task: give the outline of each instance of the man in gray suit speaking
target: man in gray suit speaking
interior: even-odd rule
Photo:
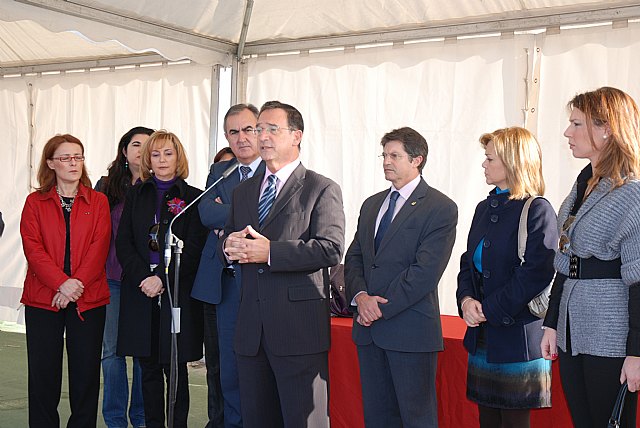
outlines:
[[[261,107],[256,128],[260,153],[267,170],[238,185],[233,193],[231,209],[219,252],[226,261],[239,261],[242,272],[241,296],[234,343],[238,366],[244,428],[309,427],[329,427],[328,406],[328,354],[330,334],[328,268],[340,263],[344,248],[344,214],[340,187],[333,181],[305,168],[300,162],[299,155],[304,126],[300,111],[289,105],[272,100]]]
[[[366,428],[386,427],[438,427],[435,381],[437,364],[437,352],[443,350],[443,345],[437,286],[450,257],[454,241],[457,221],[457,206],[453,201],[426,183],[420,175],[427,159],[428,149],[426,140],[415,130],[405,127],[387,133],[382,139],[384,178],[392,183],[391,188],[369,197],[362,205],[355,237],[347,252],[345,263],[345,280],[347,287],[347,297],[357,308],[357,314],[354,318],[352,336],[358,351]]]

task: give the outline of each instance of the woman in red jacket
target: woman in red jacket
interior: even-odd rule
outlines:
[[[61,391],[63,349],[65,332],[69,375],[69,394],[71,413],[67,427],[96,427],[100,376],[101,349],[105,317],[105,305],[110,301],[105,271],[105,265],[111,234],[109,205],[106,197],[92,189],[84,163],[84,147],[78,139],[68,134],[52,137],[44,147],[38,173],[39,188],[27,197],[21,219],[20,229],[28,268],[21,301],[25,306],[28,365],[29,423],[31,427],[59,427],[60,423],[57,409]]]

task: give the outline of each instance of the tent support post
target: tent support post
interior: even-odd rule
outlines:
[[[220,65],[214,65],[211,70],[211,82],[210,105],[210,116],[209,139],[209,150],[207,158],[208,160],[212,160],[218,149],[217,141],[218,131],[218,122],[220,99],[219,101],[220,71]]]
[[[241,34],[239,39],[237,53],[236,57],[238,60],[242,60],[242,58],[248,32],[252,11],[254,0],[247,0],[247,4],[245,10]]]

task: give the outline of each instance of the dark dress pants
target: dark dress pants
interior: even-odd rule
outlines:
[[[243,428],[241,412],[240,392],[236,356],[233,348],[233,344],[240,299],[240,286],[237,279],[225,271],[222,276],[222,300],[216,307],[220,361],[220,380],[224,402],[224,428]]]
[[[329,428],[328,399],[328,352],[305,355],[281,356],[274,355],[265,344],[264,335],[258,353],[255,357],[238,355],[238,365],[243,424],[245,428]]]
[[[619,379],[624,358],[614,358],[600,357],[580,354],[573,357],[569,348],[567,352],[559,351],[560,376],[562,385],[575,428],[606,427],[620,388]],[[621,426],[631,428],[636,426],[637,394],[628,392],[626,398]]]
[[[223,401],[220,377],[220,354],[218,340],[217,324],[216,305],[203,302],[204,324],[204,338],[205,360],[206,367],[208,416],[209,420],[205,428],[224,428],[224,418]]]
[[[68,428],[84,428],[96,426],[100,385],[100,366],[103,335],[106,311],[104,306],[82,312],[81,320],[75,303],[70,303],[68,307],[57,312],[26,306],[25,311],[28,370],[29,426],[36,428],[60,427],[60,418],[57,410],[61,395],[63,351],[66,332],[66,343],[68,364],[69,396],[71,415],[67,424]]]
[[[436,386],[437,352],[400,352],[383,349],[372,343],[371,344],[357,347],[360,370],[365,424],[367,428],[387,428],[392,427],[415,428],[438,428]]]

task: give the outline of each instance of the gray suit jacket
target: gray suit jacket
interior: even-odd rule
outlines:
[[[361,291],[387,298],[389,303],[379,305],[384,316],[369,327],[363,327],[354,320],[352,336],[356,345],[366,345],[372,342],[384,349],[408,352],[432,352],[442,350],[443,346],[437,286],[449,260],[455,238],[455,230],[457,222],[457,206],[453,201],[421,180],[418,186],[394,218],[381,243],[377,254],[374,250],[375,223],[378,213],[389,190],[384,191],[370,197],[362,205],[356,233],[353,241],[347,252],[345,263],[345,278],[348,302]]]
[[[264,174],[257,175],[237,186],[234,192],[229,218],[225,228],[225,237],[250,225],[270,240],[270,265],[265,263],[242,264],[242,283],[241,298],[235,336],[234,350],[241,355],[252,356],[257,354],[262,333],[270,350],[277,355],[301,355],[328,351],[330,343],[330,321],[328,295],[329,276],[326,269],[341,262],[344,246],[344,214],[340,187],[331,180],[299,165],[280,191],[262,227],[258,226],[258,204],[260,189]],[[222,248],[224,237],[219,242],[219,256],[224,259]]]

